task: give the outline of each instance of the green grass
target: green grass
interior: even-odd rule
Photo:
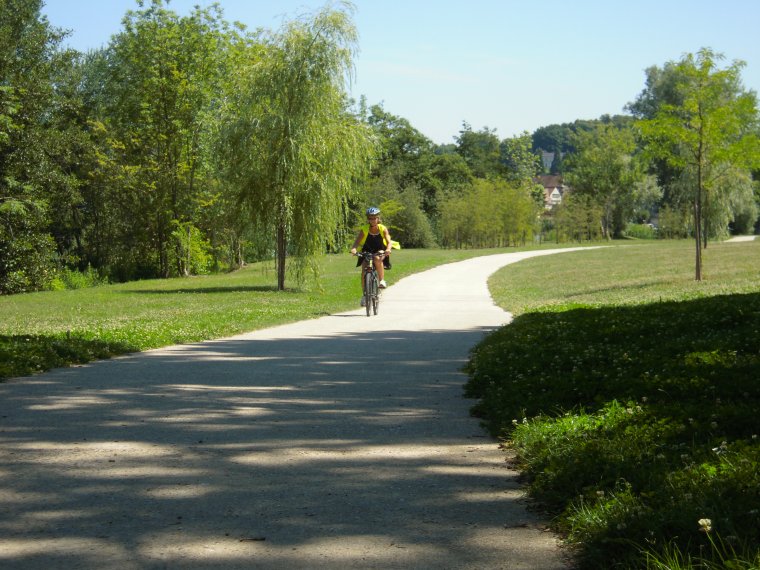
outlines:
[[[760,381],[760,241],[710,245],[704,256],[704,281],[694,282],[692,245],[688,242],[655,242],[527,260],[496,273],[490,283],[499,304],[518,315],[513,323],[485,339],[472,353],[466,394],[479,400],[473,409],[492,433],[509,438],[530,483],[530,493],[557,517],[557,525],[579,549],[579,563],[584,568],[616,567],[631,568],[656,567],[656,561],[678,558],[691,561],[673,568],[716,567],[733,559],[737,568],[751,567],[760,550]],[[700,531],[699,519],[711,519],[711,532]]]
[[[313,318],[357,307],[361,289],[355,259],[345,254],[324,256],[320,261],[322,277],[318,284],[312,280],[300,287],[295,286],[283,292],[275,291],[276,278],[272,263],[259,263],[230,274],[163,280],[149,280],[81,289],[43,292],[0,297],[0,379],[151,348],[223,337],[293,321]],[[404,276],[444,263],[506,250],[404,250],[393,253],[393,268],[387,275],[390,284]]]

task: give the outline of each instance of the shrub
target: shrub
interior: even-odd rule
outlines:
[[[657,231],[651,224],[629,224],[626,229],[625,236],[638,239],[657,239]]]
[[[109,283],[107,279],[100,276],[99,273],[89,265],[86,270],[82,272],[65,268],[57,270],[54,277],[49,286],[49,290],[68,290],[88,288]]]

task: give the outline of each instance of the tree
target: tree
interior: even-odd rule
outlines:
[[[296,276],[301,276],[310,256],[334,245],[336,230],[345,219],[349,200],[355,193],[355,181],[366,173],[375,150],[371,130],[348,111],[345,83],[350,78],[357,37],[350,15],[351,4],[344,4],[344,10],[323,9],[312,17],[290,21],[280,32],[263,39],[263,48],[249,66],[242,66],[237,77],[237,92],[225,105],[220,136],[221,165],[226,181],[236,193],[257,227],[274,235],[278,289],[285,289],[286,257],[295,257]]]
[[[719,200],[721,190],[732,186],[720,184],[735,168],[748,169],[760,165],[760,144],[757,127],[758,118],[756,93],[744,91],[741,81],[741,73],[744,63],[737,60],[723,70],[717,67],[723,56],[703,47],[697,54],[687,54],[677,63],[668,65],[667,81],[656,84],[671,95],[667,103],[646,92],[639,97],[638,106],[651,114],[651,118],[642,119],[637,123],[649,154],[664,161],[681,175],[693,178],[692,196],[695,245],[695,280],[702,280],[702,251],[707,239],[705,210],[713,200]]]
[[[573,192],[566,195],[560,205],[556,207],[556,211],[554,215],[555,227],[558,244],[563,234],[568,240],[581,242],[585,240],[592,241],[598,239],[602,234],[602,227],[599,220],[604,216],[602,208],[592,195],[582,194]]]
[[[521,135],[503,140],[500,144],[500,151],[501,161],[505,169],[505,178],[510,181],[521,183],[527,181],[531,181],[541,170],[541,165],[539,157],[534,153],[531,147],[532,141],[530,134],[524,131]]]
[[[433,143],[410,124],[408,120],[385,111],[381,105],[373,105],[366,120],[376,134],[380,149],[378,157],[372,169],[372,179],[377,180],[382,179],[382,186],[394,185],[399,193],[410,189],[415,196],[404,200],[415,213],[408,212],[406,216],[408,221],[420,221],[429,228],[429,220],[423,220],[426,214],[429,218],[434,218],[437,212],[437,203],[441,189],[441,183],[433,174],[433,164],[438,157],[433,153]],[[424,234],[428,232],[424,228],[420,228]],[[411,231],[417,231],[412,228],[405,228]]]
[[[183,225],[195,218],[203,202],[204,178],[209,174],[204,168],[202,141],[207,124],[204,118],[221,91],[221,82],[226,72],[226,64],[222,57],[226,34],[218,4],[206,9],[196,8],[189,16],[181,17],[166,8],[161,0],[153,0],[148,9],[128,13],[123,22],[124,28],[112,41],[107,52],[108,68],[107,86],[103,95],[104,111],[103,124],[113,143],[112,154],[119,154],[117,164],[124,167],[122,213],[130,219],[139,220],[128,237],[137,260],[148,260],[155,273],[164,277],[182,272],[187,266],[179,261],[184,258],[172,234],[178,224]]]
[[[641,183],[644,178],[644,172],[633,156],[636,147],[633,134],[630,129],[622,130],[608,124],[600,124],[592,131],[581,131],[574,136],[574,143],[577,150],[569,159],[568,171],[565,178],[574,194],[590,196],[600,207],[603,215],[600,221],[603,235],[607,239],[614,237],[621,237],[639,199],[637,190],[645,188]]]
[[[500,160],[500,143],[495,131],[484,126],[480,131],[473,131],[470,125],[465,121],[457,139],[456,150],[465,160],[475,177],[482,178],[501,175],[503,170]]]
[[[50,279],[54,265],[54,243],[50,235],[51,214],[57,209],[56,197],[76,190],[76,183],[61,166],[60,157],[67,149],[65,130],[58,121],[62,114],[61,97],[54,87],[72,58],[71,52],[59,50],[64,33],[50,27],[46,19],[40,15],[41,0],[6,0],[0,4],[0,293],[13,293],[41,289]]]

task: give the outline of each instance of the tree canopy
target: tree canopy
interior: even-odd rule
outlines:
[[[646,70],[644,91],[626,108],[632,115],[610,115],[539,127],[534,132],[503,138],[487,125],[475,131],[466,120],[452,144],[435,145],[407,119],[380,105],[353,101],[348,96],[359,39],[353,22],[354,7],[345,1],[285,22],[279,30],[253,30],[225,21],[221,6],[197,7],[180,17],[164,0],[139,1],[125,14],[120,31],[101,49],[83,54],[62,47],[65,32],[53,28],[41,14],[42,0],[8,0],[0,5],[0,295],[51,288],[66,271],[91,271],[110,281],[197,274],[234,269],[252,261],[276,259],[278,288],[284,288],[286,276],[306,277],[315,254],[344,251],[369,205],[379,205],[395,239],[407,247],[511,245],[533,239],[590,239],[625,236],[633,223],[660,224],[659,236],[694,237],[699,249],[730,231],[754,231],[759,211],[757,95],[741,86],[741,61],[721,69],[719,55],[707,50]],[[538,176],[549,170],[564,193],[561,207],[548,202]]]

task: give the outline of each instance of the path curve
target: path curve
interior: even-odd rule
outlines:
[[[0,568],[234,569],[328,568],[565,569],[556,537],[545,530],[544,522],[528,509],[516,472],[509,470],[497,445],[467,413],[472,402],[462,398],[463,375],[459,371],[472,347],[485,332],[508,322],[511,316],[494,305],[487,290],[486,278],[501,266],[538,255],[573,252],[577,248],[493,255],[445,265],[403,279],[384,292],[379,317],[366,318],[363,309],[208,342],[165,348],[0,383]],[[380,374],[374,372],[377,360],[385,362]]]

